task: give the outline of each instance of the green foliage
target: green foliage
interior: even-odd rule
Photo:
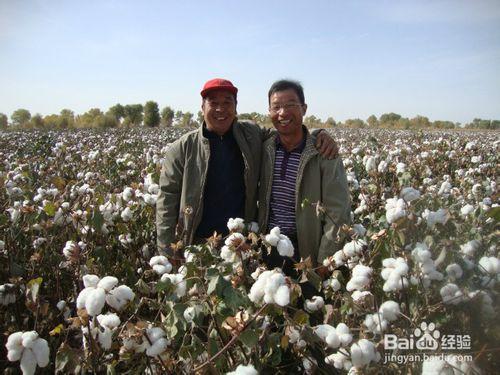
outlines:
[[[0,113],[0,129],[6,129],[8,125],[8,117],[4,113]]]
[[[11,121],[13,126],[21,126],[27,124],[31,118],[31,113],[26,109],[19,109],[15,111],[14,111],[11,116]]]
[[[144,107],[144,126],[153,127],[157,127],[160,123],[160,119],[159,108],[157,103],[153,101],[147,101]]]
[[[161,125],[167,127],[172,126],[174,117],[174,111],[168,106],[167,106],[163,108],[161,112]]]

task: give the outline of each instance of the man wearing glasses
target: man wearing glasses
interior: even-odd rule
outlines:
[[[323,259],[337,251],[336,236],[339,226],[350,221],[350,198],[345,171],[341,158],[329,160],[320,156],[312,143],[311,136],[302,121],[307,109],[301,84],[295,81],[279,80],[272,85],[268,94],[270,117],[277,132],[264,142],[261,169],[261,187],[259,193],[259,223],[261,232],[268,233],[273,227],[279,227],[281,234],[287,235],[295,246],[293,259],[281,257],[274,248],[270,255],[263,254],[268,267],[282,267],[285,273],[293,277],[293,263],[310,256],[314,266],[322,263]],[[309,204],[301,205],[306,199],[310,202],[321,202],[321,208],[317,210]]]
[[[185,245],[199,242],[215,233],[226,235],[228,231],[227,224],[229,218],[242,217],[247,224],[256,219],[257,211],[256,203],[261,159],[262,142],[271,135],[269,130],[261,128],[254,123],[238,121],[236,116],[237,96],[238,89],[228,80],[217,78],[206,82],[201,92],[204,121],[200,128],[184,135],[170,146],[163,163],[160,178],[160,193],[157,202],[157,239],[159,251],[172,255],[170,245],[180,238]],[[334,156],[337,152],[336,144],[325,132],[321,132],[316,143],[322,155],[326,157]]]

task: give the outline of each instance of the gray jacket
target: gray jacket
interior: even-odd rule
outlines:
[[[310,255],[313,264],[321,263],[326,257],[332,255],[337,249],[336,236],[339,225],[350,222],[350,196],[345,171],[342,161],[339,157],[330,161],[320,156],[314,145],[312,137],[307,135],[306,144],[301,156],[297,176],[295,194],[295,206],[297,237],[300,255],[304,260]],[[264,142],[261,169],[261,185],[259,193],[259,225],[261,233],[267,233],[271,192],[273,181],[273,174],[276,148],[275,139],[276,135],[274,135]],[[307,205],[301,206],[305,199],[312,203],[319,201],[335,222],[327,215],[323,213],[318,216],[314,207]]]
[[[209,140],[203,136],[202,125],[200,128],[186,134],[170,145],[161,169],[160,180],[160,193],[157,202],[156,220],[157,224],[157,241],[159,250],[163,252],[168,250],[170,244],[176,241],[176,228],[179,224],[179,233],[184,232],[183,238],[184,244],[191,244],[203,212],[203,198],[210,152]],[[259,177],[261,158],[262,142],[269,133],[269,129],[263,129],[251,122],[235,121],[232,126],[232,130],[237,143],[242,153],[245,167],[244,175],[245,187],[245,222],[256,221],[256,214],[257,188]]]

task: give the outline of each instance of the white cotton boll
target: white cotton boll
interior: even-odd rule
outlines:
[[[306,298],[305,305],[305,309],[309,312],[314,312],[319,310],[323,308],[324,306],[324,301],[322,297],[320,296],[313,296],[310,300]]]
[[[314,328],[314,332],[321,340],[326,342],[326,338],[331,332],[335,331],[335,328],[332,326],[328,324],[323,324],[319,325]]]
[[[281,285],[277,290],[274,296],[274,300],[276,304],[283,307],[289,304],[290,302],[290,291],[287,285]]]
[[[364,324],[367,328],[367,329],[375,334],[381,334],[385,331],[387,330],[388,322],[380,315],[382,314],[369,314],[365,316]]]
[[[82,309],[85,308],[85,303],[88,296],[91,291],[95,289],[94,287],[87,287],[80,292],[77,298],[76,304],[78,309]]]
[[[31,348],[38,337],[38,333],[35,331],[27,331],[22,334],[22,346],[25,348]]]
[[[451,304],[456,305],[463,301],[463,294],[462,292],[457,285],[450,283],[441,288],[440,290],[440,294],[445,304]]]
[[[34,354],[32,350],[24,350],[20,361],[20,367],[23,374],[24,375],[31,375],[35,373],[37,362]]]
[[[106,299],[106,295],[104,289],[100,288],[95,288],[90,291],[86,297],[85,304],[85,308],[90,316],[95,316],[100,314],[105,304]]]
[[[186,295],[186,283],[184,279],[184,275],[180,274],[166,274],[162,275],[161,280],[164,281],[168,279],[169,279],[171,283],[175,286],[175,293],[179,299]]]
[[[366,172],[370,172],[376,170],[377,166],[376,162],[376,158],[371,156],[372,157],[368,157],[365,161],[364,164]]]
[[[266,294],[274,294],[280,286],[286,282],[285,279],[284,275],[278,272],[274,272],[267,280],[264,290]]]
[[[125,285],[120,285],[109,292],[106,296],[106,303],[114,309],[118,311],[122,309],[126,304],[134,299],[135,295],[131,288]]]
[[[134,190],[132,188],[128,187],[126,187],[123,192],[122,195],[122,197],[125,202],[129,202],[132,198],[134,194]]]
[[[236,232],[242,231],[245,227],[244,220],[241,218],[229,218],[227,225],[229,231],[238,231]]]
[[[118,284],[118,280],[116,277],[110,276],[105,276],[105,277],[101,279],[97,285],[98,288],[101,288],[108,292],[112,289]]]
[[[287,237],[282,235],[281,238],[277,244],[277,249],[279,254],[284,257],[293,257],[294,252],[294,248],[292,243],[290,239]]]
[[[190,306],[185,309],[183,313],[183,316],[187,323],[191,323],[194,319],[196,315],[196,311],[194,307]]]
[[[341,351],[337,351],[339,352],[330,355],[325,358],[325,363],[331,365],[333,365],[335,368],[340,369],[348,370],[350,367],[351,362],[349,360],[349,356],[345,354]]]
[[[370,298],[373,296],[371,292],[367,291],[363,291],[355,290],[351,295],[351,297],[355,303],[362,303],[366,298]]]
[[[48,344],[46,340],[42,338],[37,338],[39,339],[35,340],[31,349],[32,350],[35,357],[37,363],[39,367],[44,367],[48,365],[49,361],[50,354],[50,350]]]
[[[265,241],[270,244],[269,245],[273,246],[277,246],[278,243],[280,239],[279,235],[276,235],[272,233],[269,234],[265,236]]]
[[[446,267],[446,272],[448,276],[451,280],[456,280],[461,278],[463,274],[463,270],[462,269],[458,264],[454,263],[452,263]]]
[[[360,254],[362,251],[364,246],[367,246],[366,241],[362,240],[354,240],[345,244],[342,250],[347,257],[352,257],[357,254]]]
[[[7,342],[5,346],[8,351],[8,360],[11,361],[16,361],[20,359],[21,357],[22,352],[24,349],[22,344],[23,338],[23,332],[17,332],[10,334],[7,340]]]
[[[153,357],[157,356],[162,353],[166,350],[169,344],[169,341],[165,338],[161,338],[156,341],[148,348],[146,350],[146,354],[149,356]]]
[[[338,348],[340,345],[340,339],[335,329],[334,329],[330,331],[326,337],[325,341],[329,348]]]
[[[109,313],[104,315],[102,314],[97,316],[98,323],[103,327],[111,330],[119,326],[120,322],[121,322],[119,317],[115,314],[113,313]]]
[[[420,192],[417,190],[411,187],[405,187],[407,188],[403,188],[400,194],[400,195],[403,200],[407,202],[411,202],[419,198],[420,196]]]
[[[100,279],[98,276],[90,274],[88,274],[83,276],[83,281],[85,288],[92,287],[97,287],[97,285],[100,280]]]
[[[234,263],[238,261],[237,253],[233,251],[227,246],[226,245],[221,248],[220,256],[225,262]]]
[[[381,161],[378,165],[377,169],[379,173],[383,173],[386,172],[386,171],[388,167],[388,163],[385,161]]]
[[[442,224],[444,225],[447,221],[449,218],[449,213],[447,209],[442,209],[442,208],[437,211],[431,211],[427,209],[426,208],[422,214],[422,218],[426,220],[428,228],[431,229],[438,223]]]
[[[402,199],[395,198],[391,198],[386,200],[386,206],[385,204],[386,214],[386,221],[390,224],[407,215],[405,201]]]
[[[398,319],[400,314],[401,313],[400,308],[398,303],[394,301],[386,301],[380,306],[379,311],[383,318],[389,322],[390,322],[394,321]]]
[[[154,327],[147,329],[146,333],[150,341],[153,343],[160,339],[161,338],[165,337],[166,335],[165,331],[162,328],[158,327]]]
[[[478,240],[471,240],[465,244],[460,246],[460,252],[465,255],[469,257],[474,257],[475,253],[479,248],[481,244]]]
[[[239,246],[242,242],[245,242],[245,237],[240,233],[239,233],[235,232],[237,233],[233,233],[225,240],[225,244],[226,246],[235,247]]]
[[[466,204],[466,205],[462,207],[460,211],[462,216],[467,216],[473,213],[474,211],[474,206],[473,206],[470,204]]]
[[[372,361],[376,362],[380,359],[380,355],[377,351],[373,343],[366,339],[361,339],[356,343],[351,346],[351,361],[353,366],[358,367],[363,367],[367,365]]]
[[[107,350],[111,349],[112,343],[112,338],[113,332],[108,329],[103,330],[105,331],[100,331],[98,334],[98,341],[102,349]]]
[[[406,170],[406,164],[401,162],[399,163],[397,163],[396,168],[396,174],[403,174]]]
[[[494,257],[482,257],[479,261],[479,270],[483,273],[485,273],[493,276],[499,273],[500,269],[500,261],[498,258]]]
[[[161,265],[155,265],[151,268],[159,275],[162,275],[166,273],[169,273],[172,269],[172,265],[170,264],[169,266]]]
[[[234,371],[226,373],[226,375],[258,375],[258,373],[256,369],[255,369],[253,365],[249,364],[250,365],[238,365],[238,367]]]
[[[121,219],[122,217],[123,221],[127,222],[131,220],[133,216],[133,214],[129,207],[127,207],[122,211],[121,215]]]

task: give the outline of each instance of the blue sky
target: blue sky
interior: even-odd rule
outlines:
[[[17,107],[47,115],[68,107],[80,114],[95,106],[105,110],[116,103],[129,104],[156,100],[161,107],[168,105],[178,110],[197,112],[200,106],[199,90],[206,80],[216,77],[229,78],[240,89],[238,112],[267,112],[267,91],[272,82],[281,78],[295,78],[304,84],[309,113],[324,119],[330,116],[338,120],[395,112],[407,117],[426,115],[432,120],[446,120],[465,123],[475,118],[500,119],[500,1],[473,0],[436,1],[236,1],[222,0],[200,1],[148,1],[108,0],[68,1],[0,0],[0,112],[10,115]]]

